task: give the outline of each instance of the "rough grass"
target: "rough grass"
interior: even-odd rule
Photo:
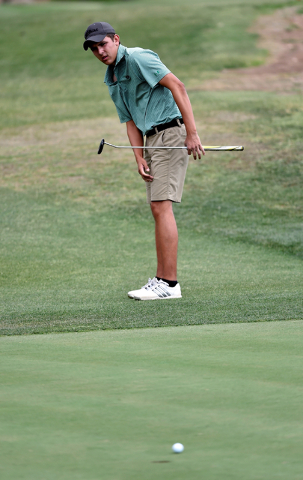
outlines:
[[[302,260],[303,250],[302,227],[302,110],[299,93],[241,92],[206,92],[199,90],[199,79],[210,78],[236,58],[235,67],[245,58],[247,67],[265,58],[265,52],[256,48],[256,37],[246,29],[264,6],[259,2],[192,2],[181,17],[179,1],[172,10],[170,2],[150,5],[127,2],[117,4],[77,3],[58,3],[28,6],[1,6],[1,34],[3,39],[1,57],[1,177],[1,303],[2,333],[6,334],[197,323],[302,318]],[[190,94],[203,144],[244,144],[244,153],[209,154],[198,162],[190,161],[183,201],[175,210],[180,230],[180,260],[179,279],[182,283],[184,298],[176,303],[139,304],[126,299],[126,291],[144,283],[154,272],[155,261],[152,223],[143,185],[138,176],[132,154],[105,148],[101,158],[95,154],[102,136],[116,145],[127,143],[125,127],[120,125],[103,83],[104,68],[81,49],[83,30],[100,15],[117,24],[127,45],[139,44],[160,51],[161,57],[191,88]],[[17,33],[14,43],[8,42],[8,25],[13,25]],[[186,31],[183,43],[176,42],[174,32]],[[197,29],[201,11],[205,28]],[[160,27],[156,28],[159,13],[163,13]],[[267,2],[267,11],[278,6]],[[219,16],[214,24],[214,9]],[[179,55],[171,55],[174,48]]]

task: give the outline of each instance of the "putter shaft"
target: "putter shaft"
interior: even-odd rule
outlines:
[[[114,148],[133,149],[180,149],[184,149],[188,150],[186,146],[182,147],[161,147],[133,146],[118,146],[105,142],[103,143]],[[243,151],[245,147],[241,146],[205,146],[203,147],[205,151]]]

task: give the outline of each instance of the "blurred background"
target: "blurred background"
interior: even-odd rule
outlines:
[[[188,314],[176,312],[167,319],[166,307],[160,306],[159,322],[207,322],[224,292],[232,297],[233,310],[216,310],[216,321],[248,317],[244,298],[251,298],[249,318],[302,318],[302,303],[298,300],[303,249],[302,221],[303,53],[303,3],[296,0],[193,0],[185,4],[183,0],[136,1],[28,2],[3,2],[0,7],[0,40],[1,244],[2,320],[3,332],[46,331],[54,329],[99,328],[106,323],[111,326],[119,325],[127,319],[137,325],[150,325],[154,317],[152,313],[142,316],[140,308],[136,312],[122,295],[140,278],[147,278],[154,269],[153,225],[145,198],[145,187],[138,176],[132,152],[122,152],[105,148],[101,158],[96,154],[101,137],[113,144],[128,144],[125,126],[120,124],[104,83],[105,67],[82,47],[86,26],[96,21],[107,21],[115,27],[123,44],[129,47],[138,46],[155,50],[169,69],[185,83],[192,103],[200,136],[205,145],[245,145],[243,153],[208,154],[200,161],[190,161],[182,204],[174,209],[180,229],[180,279],[189,284]],[[243,266],[237,254],[243,247],[246,252],[255,247],[257,269],[252,273],[252,259]],[[108,291],[114,291],[119,301],[115,306],[105,298]],[[207,246],[217,243],[216,254],[207,253]],[[223,244],[233,249],[222,258]],[[291,267],[282,266],[284,261],[294,262]],[[209,298],[218,289],[218,296]]]

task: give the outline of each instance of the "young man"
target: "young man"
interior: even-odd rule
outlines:
[[[98,22],[89,26],[85,33],[84,50],[90,48],[97,59],[107,66],[105,80],[111,97],[115,104],[121,123],[126,123],[128,137],[132,146],[142,146],[142,148],[133,150],[141,177],[146,182],[147,200],[150,204],[155,223],[155,233],[157,257],[157,269],[156,276],[140,289],[128,292],[129,297],[138,300],[171,299],[181,297],[181,289],[177,279],[177,261],[178,233],[171,202],[181,202],[183,188],[188,161],[188,155],[192,154],[195,159],[205,153],[197,132],[191,105],[183,83],[169,71],[154,52],[137,48],[127,48],[120,44],[120,39],[111,25],[105,22]],[[146,146],[168,147],[186,145],[187,150],[159,149],[143,150],[144,136],[146,136]]]

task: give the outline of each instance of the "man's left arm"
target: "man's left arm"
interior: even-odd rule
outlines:
[[[193,154],[194,159],[198,157],[201,158],[201,154],[206,155],[197,132],[192,108],[191,104],[184,85],[176,76],[171,73],[169,73],[162,78],[158,83],[167,88],[171,91],[175,101],[182,115],[184,123],[186,128],[187,136],[185,142],[188,150],[188,154]]]

